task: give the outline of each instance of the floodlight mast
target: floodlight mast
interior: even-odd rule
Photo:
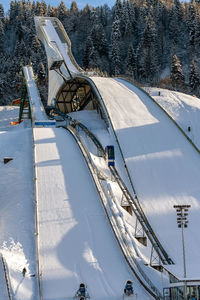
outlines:
[[[187,218],[189,209],[191,206],[192,205],[175,205],[173,206],[176,210],[177,216],[177,220],[178,228],[181,228],[182,236],[182,241],[183,257],[184,275],[184,300],[187,300],[187,292],[186,275],[186,262],[185,251],[184,234],[184,228],[187,228],[188,226],[188,222]]]

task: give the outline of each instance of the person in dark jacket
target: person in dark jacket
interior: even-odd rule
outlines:
[[[133,288],[132,283],[129,279],[126,283],[124,290],[124,293],[129,296],[129,295],[133,294]]]
[[[81,283],[78,290],[76,294],[76,296],[80,298],[80,300],[85,300],[83,299],[88,298],[88,294],[87,293],[85,284]]]

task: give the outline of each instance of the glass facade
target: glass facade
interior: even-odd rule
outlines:
[[[163,294],[164,300],[184,300],[184,286],[175,286],[177,287],[165,288],[164,287]],[[187,299],[188,300],[200,300],[200,285],[191,285],[193,286],[187,285],[186,291]]]

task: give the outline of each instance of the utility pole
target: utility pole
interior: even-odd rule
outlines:
[[[186,260],[185,251],[184,234],[184,228],[187,228],[188,226],[188,222],[187,218],[189,209],[191,206],[192,205],[175,205],[173,206],[176,210],[177,216],[177,220],[178,228],[181,228],[182,236],[182,240],[183,258],[184,276],[184,300],[187,300],[187,290],[186,273]]]

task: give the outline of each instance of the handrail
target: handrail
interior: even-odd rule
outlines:
[[[4,273],[6,284],[8,295],[9,300],[12,300],[12,298],[10,290],[9,280],[7,272],[6,263],[4,258],[2,254],[1,255],[2,264],[4,272]]]
[[[103,206],[109,222],[114,233],[116,239],[128,264],[131,269],[138,280],[141,284],[152,296],[153,297],[158,300],[163,298],[161,294],[148,277],[143,271],[140,267],[133,255],[131,254],[130,250],[127,249],[127,243],[125,243],[125,235],[121,242],[119,238],[116,231],[116,226],[114,226],[108,211],[107,209],[107,205],[105,204],[109,204],[109,200],[101,181],[98,176],[98,172],[96,169],[96,167],[92,161],[88,152],[86,148],[82,142],[80,137],[78,133],[75,128],[69,125],[67,126],[59,126],[69,131],[75,139],[80,148],[82,152],[88,167],[90,171],[101,200]],[[151,288],[151,289],[144,283],[137,273],[133,267],[131,261],[133,260],[142,276]],[[120,230],[119,223],[115,222],[119,232]],[[112,214],[112,215],[115,219],[115,215]],[[123,245],[122,246],[122,241],[123,241]]]

